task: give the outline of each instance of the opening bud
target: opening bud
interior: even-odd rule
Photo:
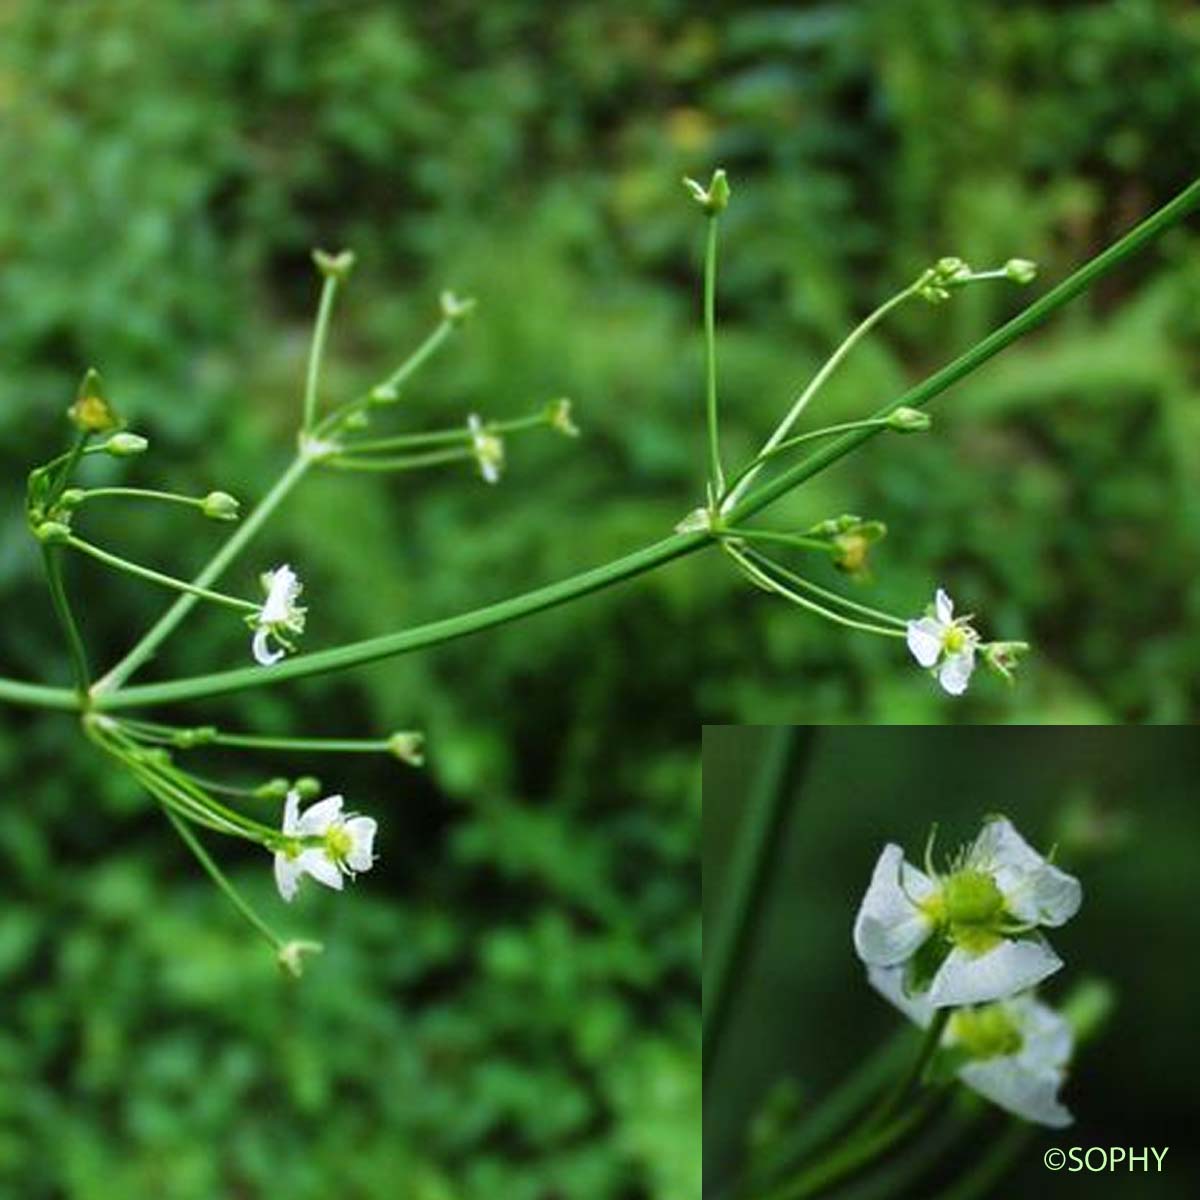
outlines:
[[[102,379],[98,372],[89,368],[79,387],[76,400],[68,411],[68,416],[80,430],[89,433],[104,433],[116,428],[121,423],[106,397]]]
[[[445,289],[440,296],[440,306],[443,319],[455,325],[461,324],[472,313],[476,306],[476,300],[472,298],[460,298],[453,292]]]
[[[715,216],[727,209],[731,190],[725,170],[718,167],[713,173],[707,189],[693,179],[685,177],[683,182],[693,198],[708,215]]]
[[[892,412],[887,419],[889,428],[902,433],[922,432],[931,428],[932,420],[929,414],[917,409],[906,406],[901,406]]]
[[[549,403],[546,409],[546,418],[550,427],[565,436],[572,437],[578,437],[581,432],[573,420],[571,411],[572,403],[569,398],[560,398]]]
[[[325,278],[334,278],[343,282],[350,274],[355,263],[355,255],[349,249],[335,254],[316,249],[312,254],[313,260],[318,269]]]
[[[324,948],[322,943],[306,940],[291,940],[284,944],[277,953],[277,961],[281,969],[294,978],[301,978],[303,971],[303,956],[307,954],[317,954],[322,952]]]
[[[1030,647],[1028,643],[1019,641],[990,642],[981,647],[984,662],[989,669],[1009,683],[1013,683],[1013,674],[1019,663],[1020,657],[1029,651]]]
[[[201,506],[203,514],[207,517],[215,520],[228,521],[237,521],[239,514],[239,502],[232,496],[227,493],[219,491],[214,491],[205,496]]]
[[[109,438],[100,448],[104,452],[115,457],[132,457],[142,454],[148,449],[149,443],[145,437],[130,432],[120,432]]]
[[[425,762],[425,734],[418,732],[404,731],[395,733],[388,738],[388,750],[395,757],[401,761],[420,768]]]

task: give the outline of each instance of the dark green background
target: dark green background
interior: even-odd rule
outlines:
[[[706,1187],[717,1184],[741,1158],[748,1124],[771,1087],[789,1078],[799,1085],[802,1107],[819,1100],[903,1021],[869,986],[851,943],[851,926],[880,849],[895,840],[918,862],[932,822],[939,822],[938,847],[945,854],[973,838],[985,814],[1004,811],[1034,846],[1046,850],[1057,842],[1060,861],[1081,879],[1085,899],[1079,915],[1050,938],[1067,965],[1042,990],[1051,1003],[1087,976],[1109,981],[1117,1006],[1104,1034],[1081,1052],[1062,1095],[1077,1120],[1068,1130],[1040,1133],[1015,1174],[990,1195],[1186,1197],[1194,1195],[1200,1177],[1195,1080],[1200,1054],[1195,1034],[1193,953],[1200,927],[1195,907],[1195,863],[1200,834],[1194,799],[1200,741],[1191,730],[1138,730],[857,728],[816,730],[808,763],[791,788],[788,823],[778,843],[777,863],[738,985],[727,1036],[706,1082],[704,1133]],[[704,731],[704,915],[706,939],[725,898],[726,864],[770,729],[711,726]],[[1170,1147],[1161,1174],[1048,1173],[1040,1156],[1047,1147]],[[915,1186],[912,1196],[927,1198],[981,1155],[1004,1126],[999,1113]]]

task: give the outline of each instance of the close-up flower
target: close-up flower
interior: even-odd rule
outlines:
[[[378,825],[373,818],[342,812],[343,797],[337,794],[321,800],[299,813],[300,795],[295,789],[287,794],[282,825],[283,841],[275,853],[274,868],[278,890],[285,901],[291,901],[295,896],[301,877],[307,875],[328,887],[338,890],[343,888],[343,875],[352,877],[370,869],[374,862],[373,843]]]
[[[936,872],[929,847],[924,872],[904,860],[903,848],[891,842],[881,851],[854,925],[854,944],[859,957],[871,967],[905,967],[904,983],[908,992],[920,992],[933,1007],[975,1004],[1005,998],[1035,985],[1062,967],[1062,961],[1037,930],[1061,926],[1078,911],[1083,894],[1079,882],[1033,850],[1005,817],[994,817],[986,821],[978,837],[955,858],[946,872]]]
[[[1058,1129],[1072,1124],[1073,1116],[1057,1097],[1073,1050],[1073,1035],[1067,1019],[1026,992],[1006,1000],[956,1009],[947,1020],[939,1045],[948,1054],[958,1077],[968,1086],[1003,1109],[1026,1120]],[[913,995],[905,991],[902,968],[869,967],[868,978],[875,989],[922,1028],[928,1028],[937,1011],[925,996]]]
[[[950,695],[960,695],[966,691],[975,666],[975,656],[980,637],[972,626],[970,616],[954,617],[954,604],[944,589],[938,588],[931,613],[907,623],[907,644],[913,656],[921,667],[933,670],[942,688]]]
[[[304,632],[306,609],[296,604],[303,587],[290,565],[285,564],[261,576],[266,598],[259,612],[252,617],[251,623],[255,630],[252,642],[252,652],[257,662],[265,666],[270,666],[282,659],[285,653],[295,648],[291,637]],[[271,649],[272,640],[277,644],[278,649]]]

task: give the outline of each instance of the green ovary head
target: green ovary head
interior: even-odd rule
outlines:
[[[950,1038],[964,1049],[973,1060],[983,1060],[1013,1055],[1020,1051],[1023,1040],[1020,1029],[1003,1004],[993,1004],[975,1008],[964,1008],[956,1011],[950,1019],[948,1031]]]
[[[946,917],[952,925],[983,926],[992,925],[1002,917],[1004,909],[1004,897],[990,875],[974,869],[962,869],[946,878],[943,885],[943,900]]]

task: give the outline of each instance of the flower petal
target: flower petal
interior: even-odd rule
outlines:
[[[1066,1067],[1073,1053],[1074,1037],[1070,1023],[1056,1010],[1028,995],[1019,997],[1010,1002],[1009,1008],[1017,1017],[1023,1037],[1023,1043],[1019,1056],[1026,1066],[1032,1069],[1060,1071]]]
[[[904,966],[886,967],[869,966],[867,971],[869,983],[875,990],[918,1025],[923,1028],[928,1027],[935,1011],[934,1006],[929,1003],[926,994],[907,994],[904,989],[904,980],[905,970]]]
[[[277,852],[274,857],[274,871],[276,884],[280,894],[284,901],[291,902],[296,893],[302,870],[298,859],[291,859],[285,853]]]
[[[298,826],[299,793],[291,789],[286,795],[283,818],[282,829],[284,834],[295,836],[300,832]]]
[[[1026,842],[1006,818],[995,818],[987,823],[976,840],[972,852],[992,873],[1010,912],[1021,920],[1053,927],[1061,926],[1078,911],[1082,900],[1082,887],[1077,879],[1050,864]]]
[[[947,592],[939,587],[935,594],[935,613],[940,622],[945,625],[949,625],[953,619],[953,603]]]
[[[1063,1128],[1073,1123],[1073,1115],[1059,1100],[1057,1094],[1062,1081],[1061,1073],[1052,1070],[1034,1071],[1026,1067],[1017,1055],[991,1060],[969,1063],[958,1071],[962,1081],[1003,1109],[1026,1120],[1053,1128]]]
[[[963,694],[967,689],[975,664],[975,653],[973,645],[969,645],[957,653],[946,657],[938,671],[938,681],[948,694],[956,696]]]
[[[942,642],[943,626],[932,617],[925,617],[918,620],[908,622],[906,636],[908,648],[920,666],[927,668],[932,667],[937,661],[942,651]]]
[[[315,803],[300,816],[297,827],[297,833],[306,836],[323,836],[329,828],[340,816],[344,798],[340,795],[334,795]]]
[[[1035,985],[1062,967],[1062,961],[1043,939],[1006,940],[982,955],[973,955],[959,947],[953,949],[935,975],[929,990],[929,1000],[936,1007],[958,1006],[982,1003],[1008,998]]]
[[[356,816],[346,820],[345,827],[351,839],[351,848],[346,858],[347,865],[355,872],[362,872],[370,869],[374,862],[373,843],[377,830],[377,823],[372,817]]]
[[[252,652],[254,657],[259,664],[265,666],[273,665],[283,658],[285,653],[282,649],[275,651],[271,650],[268,642],[269,630],[264,626],[259,626],[254,635],[252,642]]]
[[[339,891],[343,889],[343,879],[341,871],[322,849],[310,848],[303,851],[297,860],[301,869],[322,884]]]
[[[913,899],[920,900],[934,891],[934,886],[923,873],[905,863],[901,847],[893,843],[885,846],[878,859],[855,921],[853,936],[856,950],[862,960],[870,965],[890,966],[903,962],[928,938],[932,928],[931,919],[913,904]]]

